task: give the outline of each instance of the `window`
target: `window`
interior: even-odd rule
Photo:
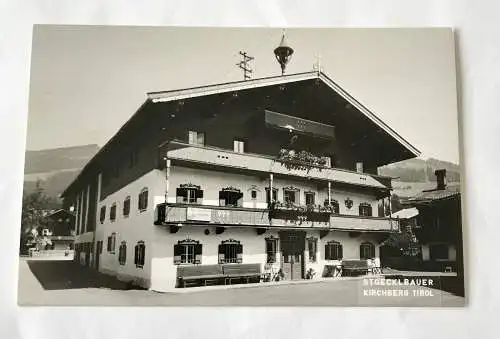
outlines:
[[[251,199],[256,199],[257,197],[257,192],[256,190],[252,190],[251,193]]]
[[[298,190],[290,188],[284,188],[284,194],[283,198],[285,203],[291,203],[295,204],[297,202]]]
[[[193,131],[189,131],[188,134],[188,143],[194,145],[205,145],[205,134],[201,132]]]
[[[134,264],[137,266],[135,267],[141,268],[144,266],[145,260],[145,245],[143,241],[139,241],[135,247]]]
[[[361,203],[359,206],[359,215],[362,216],[372,216],[372,206],[368,203]]]
[[[219,245],[218,252],[219,264],[230,263],[242,263],[242,246],[239,241],[234,240],[230,239],[223,242]]]
[[[273,202],[278,200],[278,190],[277,188],[273,188],[272,191],[272,200]],[[271,203],[270,198],[270,189],[268,188],[266,188],[266,201],[269,205],[270,201]]]
[[[273,236],[270,237],[265,239],[266,245],[266,250],[267,258],[266,262],[269,263],[275,263],[277,259],[278,245],[278,238],[272,237]]]
[[[124,201],[123,206],[123,215],[124,217],[128,217],[130,213],[130,208],[131,200],[130,196],[127,196]]]
[[[331,206],[333,213],[338,214],[339,214],[339,204],[337,200],[332,199],[331,198],[330,203],[327,198],[324,202],[324,206],[327,207],[327,206]]]
[[[432,244],[434,245],[430,245],[429,250],[430,259],[435,260],[446,260],[449,258],[448,255],[448,246],[445,244]]]
[[[335,241],[329,241],[329,242],[325,244],[325,259],[328,260],[341,260],[343,257],[343,247],[339,242]]]
[[[313,192],[305,192],[305,204],[308,205],[314,205],[315,203],[315,193]]]
[[[112,233],[109,237],[108,235],[107,244],[107,252],[110,253],[114,253],[115,251],[116,234],[114,233]]]
[[[45,228],[42,230],[42,236],[49,236],[49,229]]]
[[[360,259],[370,259],[375,258],[375,247],[372,243],[368,242],[365,242],[360,245]]]
[[[148,189],[146,188],[144,188],[141,192],[138,197],[138,208],[140,211],[144,211],[147,209],[148,203]]]
[[[317,239],[315,238],[308,238],[307,241],[307,246],[309,254],[309,262],[313,263],[317,261],[317,255],[316,257],[317,251]]]
[[[110,221],[114,222],[116,219],[116,211],[117,207],[115,202],[111,207],[110,210]]]
[[[244,145],[245,145],[244,141],[236,139],[235,139],[233,143],[233,148],[234,152],[240,153],[244,153]]]
[[[106,214],[106,207],[104,206],[102,206],[100,210],[100,218],[99,218],[101,225],[104,222]]]
[[[202,246],[199,241],[195,241],[190,239],[185,239],[187,240],[178,241],[178,243],[174,245],[174,264],[178,265],[179,264],[201,264],[202,254]]]
[[[190,204],[201,203],[203,198],[203,190],[201,190],[200,186],[191,184],[181,184],[179,188],[177,188],[176,193],[177,203],[185,203]]]
[[[122,241],[121,245],[120,243],[118,258],[120,266],[121,265],[125,265],[126,261],[126,242],[124,241]]]
[[[219,200],[220,206],[239,207],[243,206],[243,194],[239,189],[232,187],[228,187],[219,191]]]

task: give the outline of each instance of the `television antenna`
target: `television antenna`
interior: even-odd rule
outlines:
[[[242,56],[242,60],[238,63],[236,64],[243,72],[244,80],[249,80],[251,79],[251,75],[253,71],[250,67],[249,62],[255,59],[253,58],[255,57],[248,56],[246,52],[239,51],[241,52],[238,53]]]

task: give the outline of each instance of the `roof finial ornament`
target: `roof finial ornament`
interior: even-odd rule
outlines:
[[[284,75],[286,66],[288,62],[289,62],[294,51],[290,46],[289,48],[286,38],[285,30],[282,31],[282,36],[280,44],[274,51],[275,56],[277,60],[281,67],[282,73],[282,75]]]

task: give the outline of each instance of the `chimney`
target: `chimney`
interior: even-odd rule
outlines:
[[[444,169],[438,169],[440,170],[436,170],[435,173],[437,180],[437,190],[444,190],[446,187],[446,170]]]
[[[358,173],[362,173],[364,172],[363,163],[364,162],[357,162],[356,165],[356,170]]]

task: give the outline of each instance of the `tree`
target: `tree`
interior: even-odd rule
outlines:
[[[32,193],[23,195],[21,227],[20,242],[20,248],[21,254],[31,247],[36,247],[40,248],[50,244],[50,239],[44,238],[42,235],[42,230],[45,225],[45,216],[48,211],[55,206],[58,206],[56,200],[45,195],[40,181],[37,181],[35,190]]]

